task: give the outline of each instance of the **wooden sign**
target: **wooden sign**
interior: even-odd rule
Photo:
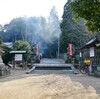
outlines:
[[[22,61],[22,54],[15,54],[15,61]]]
[[[95,56],[94,51],[94,47],[91,47],[90,50],[90,57],[94,57]]]

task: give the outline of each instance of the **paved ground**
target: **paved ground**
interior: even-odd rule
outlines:
[[[95,77],[93,76],[89,76],[85,74],[73,74],[73,72],[68,70],[35,70],[35,71],[31,73],[34,75],[46,75],[50,74],[63,75],[70,76],[70,77],[73,81],[82,83],[84,85],[82,86],[88,87],[89,86],[93,86],[99,95],[100,93],[100,78]]]
[[[89,86],[93,86],[96,90],[98,94],[99,93],[100,95],[100,78],[98,78],[93,76],[89,76],[86,74],[80,74],[82,73],[77,74],[73,74],[73,72],[68,70],[36,70],[32,73],[34,74],[41,75],[54,74],[61,75],[65,75],[70,76],[71,79],[76,82],[81,82],[85,87]],[[52,63],[57,64],[61,64],[62,63],[63,65],[64,61],[65,60],[59,59],[42,59],[41,63],[47,63],[45,64],[49,63],[48,64]]]
[[[95,76],[90,76],[83,74],[76,74],[78,75],[72,74],[68,74],[72,80],[78,82],[82,83],[85,87],[89,86],[93,86],[94,87],[98,94],[100,94],[100,78],[94,77]]]
[[[76,82],[81,82],[85,87],[89,86],[93,86],[96,90],[99,95],[100,93],[100,78],[97,78],[93,76],[89,76],[84,74],[85,75],[81,74],[73,74],[73,72],[68,70],[35,70],[31,73],[33,74],[25,74],[27,70],[17,69],[13,70],[12,71],[12,72],[9,77],[6,77],[2,79],[0,79],[0,82],[5,82],[6,81],[20,79],[24,78],[29,77],[40,75],[45,75],[54,74],[59,75],[70,76],[71,79]],[[60,61],[55,59],[51,60],[53,59],[43,59],[42,62],[44,61],[46,63],[52,63],[53,62],[54,64],[55,60],[57,64],[59,61],[59,63],[63,63],[64,61],[60,59]]]

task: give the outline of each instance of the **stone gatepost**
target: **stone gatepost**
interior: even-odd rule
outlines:
[[[1,55],[2,55],[4,46],[2,45],[0,45],[0,76],[4,76],[10,74],[10,70],[9,67],[4,64],[2,60]]]

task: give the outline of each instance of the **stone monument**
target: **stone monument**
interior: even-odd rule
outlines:
[[[1,44],[0,45],[0,76],[4,76],[10,74],[10,71],[9,67],[4,64],[1,57],[4,52],[3,49],[5,46]]]

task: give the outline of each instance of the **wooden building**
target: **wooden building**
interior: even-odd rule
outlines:
[[[100,71],[100,33],[97,34],[97,35],[92,38],[89,42],[87,42],[85,46],[81,48],[80,55],[80,61],[83,62],[85,61],[83,60],[90,59],[91,62],[92,72],[96,71]]]

